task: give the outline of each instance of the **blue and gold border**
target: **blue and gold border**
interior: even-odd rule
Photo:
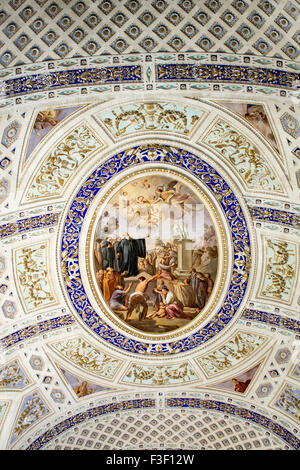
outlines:
[[[69,314],[42,321],[32,325],[30,325],[8,335],[0,339],[0,351],[16,345],[21,342],[43,333],[68,326],[69,326],[75,323],[74,317]]]
[[[299,71],[299,63],[294,63],[289,60],[251,55],[219,53],[162,53],[145,54],[103,55],[84,58],[77,58],[39,62],[32,65],[20,65],[13,67],[9,67],[0,73],[0,108],[21,104],[31,101],[42,101],[74,94],[96,96],[100,93],[123,92],[133,91],[144,92],[159,90],[195,90],[214,93],[232,91],[246,92],[250,96],[254,94],[272,94],[279,97],[299,97],[298,85],[300,76]]]
[[[289,330],[295,333],[300,333],[300,321],[288,317],[284,317],[280,315],[272,313],[261,311],[260,310],[244,309],[242,316],[243,319],[255,321],[275,326]]]
[[[54,226],[58,224],[61,213],[49,213],[24,219],[20,219],[14,222],[0,225],[0,239],[4,239],[8,237],[17,235],[25,232],[29,232],[33,230]],[[271,208],[247,206],[251,216],[255,220],[266,222],[270,222],[289,227],[297,229],[300,229],[300,217],[294,213]]]
[[[285,226],[293,228],[298,229],[300,228],[300,216],[297,215],[291,212],[270,208],[262,207],[256,207],[258,206],[253,207],[249,206],[248,208],[251,216],[254,220],[259,220],[259,221],[276,223]]]
[[[207,64],[181,64],[175,63],[173,64],[157,64],[156,71],[157,81],[182,81],[180,82],[193,81],[202,82],[211,81],[216,83],[221,82],[230,82],[243,83],[255,85],[264,85],[285,88],[296,88],[296,81],[299,80],[299,74],[276,69],[263,68],[233,65]]]
[[[276,69],[271,69],[246,66],[211,64],[181,63],[175,63],[171,64],[155,64],[155,73],[157,82],[169,82],[169,81],[206,83],[204,82],[223,83],[234,82],[236,83],[278,87],[289,89],[296,89],[296,83],[299,79],[299,74]],[[142,65],[120,65],[116,66],[97,68],[87,68],[50,72],[46,74],[35,74],[28,76],[16,77],[3,82],[0,98],[5,96],[7,98],[33,92],[49,91],[59,88],[74,86],[90,86],[102,84],[127,83],[139,83],[143,82],[144,71]]]
[[[119,66],[96,68],[78,69],[63,71],[50,72],[47,74],[37,74],[15,78],[7,80],[3,83],[2,90],[0,97],[4,96],[8,97],[17,96],[31,92],[49,91],[58,88],[74,86],[89,85],[125,82],[129,83],[140,82],[142,79],[141,72],[141,65],[128,65],[126,66]]]
[[[149,144],[135,147],[117,154],[107,160],[98,167],[83,184],[71,202],[67,214],[62,231],[61,252],[62,271],[68,296],[75,310],[87,327],[109,344],[126,351],[137,354],[153,354],[160,355],[180,353],[190,351],[212,338],[218,333],[232,320],[240,306],[245,294],[248,282],[251,250],[250,239],[245,216],[236,196],[221,175],[210,165],[204,160],[188,151],[165,145],[153,145]],[[79,262],[79,241],[83,224],[89,207],[101,188],[115,176],[129,168],[138,168],[143,164],[153,168],[158,164],[162,164],[179,167],[197,178],[208,190],[213,198],[218,200],[231,232],[231,241],[233,252],[233,266],[230,284],[221,307],[213,319],[208,322],[205,326],[194,333],[181,339],[167,343],[158,342],[153,344],[139,341],[125,336],[108,325],[94,309],[91,304],[82,281]]]
[[[60,213],[49,213],[43,215],[31,217],[26,219],[20,219],[15,222],[6,224],[0,225],[0,239],[6,238],[10,236],[17,235],[26,232],[47,227],[51,227],[57,225],[60,217]]]
[[[0,339],[0,350],[5,350],[33,337],[46,332],[72,325],[77,322],[71,314],[58,317],[37,323],[37,324],[30,325]],[[293,332],[294,333],[300,333],[300,321],[294,319],[289,317],[284,317],[277,314],[262,311],[247,309],[245,309],[242,314],[241,318],[245,320],[254,321],[258,321],[265,324],[279,327]]]

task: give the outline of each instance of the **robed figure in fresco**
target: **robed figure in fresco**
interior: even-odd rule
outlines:
[[[134,239],[130,237],[128,233],[127,233],[124,238],[120,241],[118,246],[117,251],[118,258],[120,262],[120,272],[125,272],[124,277],[138,276],[138,258],[146,258],[146,244],[145,239]]]
[[[102,266],[105,271],[108,267],[113,268],[114,266],[115,253],[111,237],[107,237],[106,239],[102,241],[101,246]]]
[[[207,287],[208,281],[206,277],[200,272],[196,272],[196,269],[192,268],[190,272],[191,273],[188,279],[188,281],[192,287],[194,294],[195,303],[197,307],[198,310],[204,309],[203,308],[207,299]]]

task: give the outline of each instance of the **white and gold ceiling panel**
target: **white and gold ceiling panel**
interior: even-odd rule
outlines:
[[[139,449],[300,449],[299,409],[299,364],[300,326],[299,309],[300,191],[299,62],[298,1],[231,1],[114,1],[10,0],[0,7],[0,61],[1,65],[0,128],[0,448],[68,450]]]

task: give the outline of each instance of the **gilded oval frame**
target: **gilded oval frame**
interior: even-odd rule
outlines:
[[[89,329],[110,345],[131,353],[140,354],[170,355],[190,351],[211,339],[225,327],[233,319],[243,300],[248,284],[250,268],[251,242],[245,215],[237,198],[227,182],[210,164],[200,157],[189,151],[165,144],[149,144],[135,146],[116,154],[100,164],[84,182],[71,202],[63,225],[61,243],[61,264],[65,287],[69,298],[77,314]],[[230,283],[221,306],[210,321],[200,329],[185,337],[165,342],[157,341],[153,343],[141,341],[127,336],[113,328],[99,316],[92,306],[83,285],[79,263],[79,240],[83,223],[88,210],[94,198],[102,187],[115,176],[129,168],[139,169],[139,165],[149,164],[149,168],[157,161],[171,167],[180,167],[188,174],[192,174],[206,187],[212,198],[218,200],[231,232],[232,251],[232,273]]]

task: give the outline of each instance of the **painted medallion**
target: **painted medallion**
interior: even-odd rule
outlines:
[[[191,322],[203,311],[213,292],[218,269],[218,247],[214,225],[206,206],[196,193],[186,184],[172,175],[149,174],[121,185],[115,193],[99,208],[94,239],[94,268],[101,299],[115,316],[129,326],[140,331],[152,334],[164,334],[186,326]]]

